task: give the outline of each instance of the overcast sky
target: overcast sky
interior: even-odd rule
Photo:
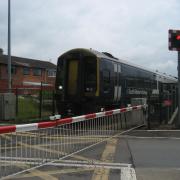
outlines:
[[[75,48],[91,48],[100,51],[105,51],[110,53],[119,58],[162,72],[173,75],[177,75],[177,51],[168,51],[168,29],[180,29],[180,0],[11,0],[12,16],[12,55],[43,60],[50,60],[56,64],[58,56],[68,50]],[[0,0],[0,47],[4,49],[4,53],[7,53],[7,5],[8,0]]]

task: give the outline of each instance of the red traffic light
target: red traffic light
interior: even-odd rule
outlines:
[[[180,35],[177,35],[176,38],[178,40],[180,40]]]
[[[169,50],[178,51],[180,51],[180,30],[169,30]]]

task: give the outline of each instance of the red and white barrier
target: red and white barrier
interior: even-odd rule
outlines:
[[[22,132],[36,130],[43,128],[49,128],[54,127],[65,124],[73,123],[83,121],[90,119],[102,117],[123,113],[135,110],[139,110],[146,106],[144,105],[137,105],[139,106],[135,106],[119,109],[95,113],[79,116],[68,118],[60,119],[60,115],[50,116],[50,119],[51,121],[36,123],[19,125],[5,126],[1,126],[0,129],[0,134],[18,132]]]

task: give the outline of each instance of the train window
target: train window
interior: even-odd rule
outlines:
[[[118,72],[121,73],[121,65],[118,65]]]
[[[118,65],[116,64],[114,64],[114,81],[116,87],[118,84]]]
[[[105,93],[109,92],[110,88],[110,71],[108,70],[104,70],[103,73],[103,85],[104,93]]]
[[[87,57],[86,59],[85,57],[84,65],[84,69],[85,77],[84,75],[85,92],[95,92],[96,90],[97,79],[96,76],[97,72],[96,74],[97,69],[96,71],[97,67],[96,69],[96,60],[92,59],[91,57]]]
[[[128,78],[127,81],[127,86],[133,88],[131,87],[135,88],[137,83],[137,79],[136,78],[132,79],[134,78]]]

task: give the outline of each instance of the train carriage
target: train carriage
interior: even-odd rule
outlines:
[[[107,109],[118,108],[126,106],[132,103],[132,99],[139,98],[146,100],[148,97],[148,95],[153,96],[157,99],[159,99],[159,95],[163,93],[169,89],[169,85],[176,87],[177,79],[173,77],[157,73],[125,61],[118,59],[114,57],[110,54],[105,52],[103,53],[90,49],[72,49],[59,57],[58,60],[56,80],[56,102],[59,113],[64,116],[73,115],[77,115],[99,111],[103,109]]]

